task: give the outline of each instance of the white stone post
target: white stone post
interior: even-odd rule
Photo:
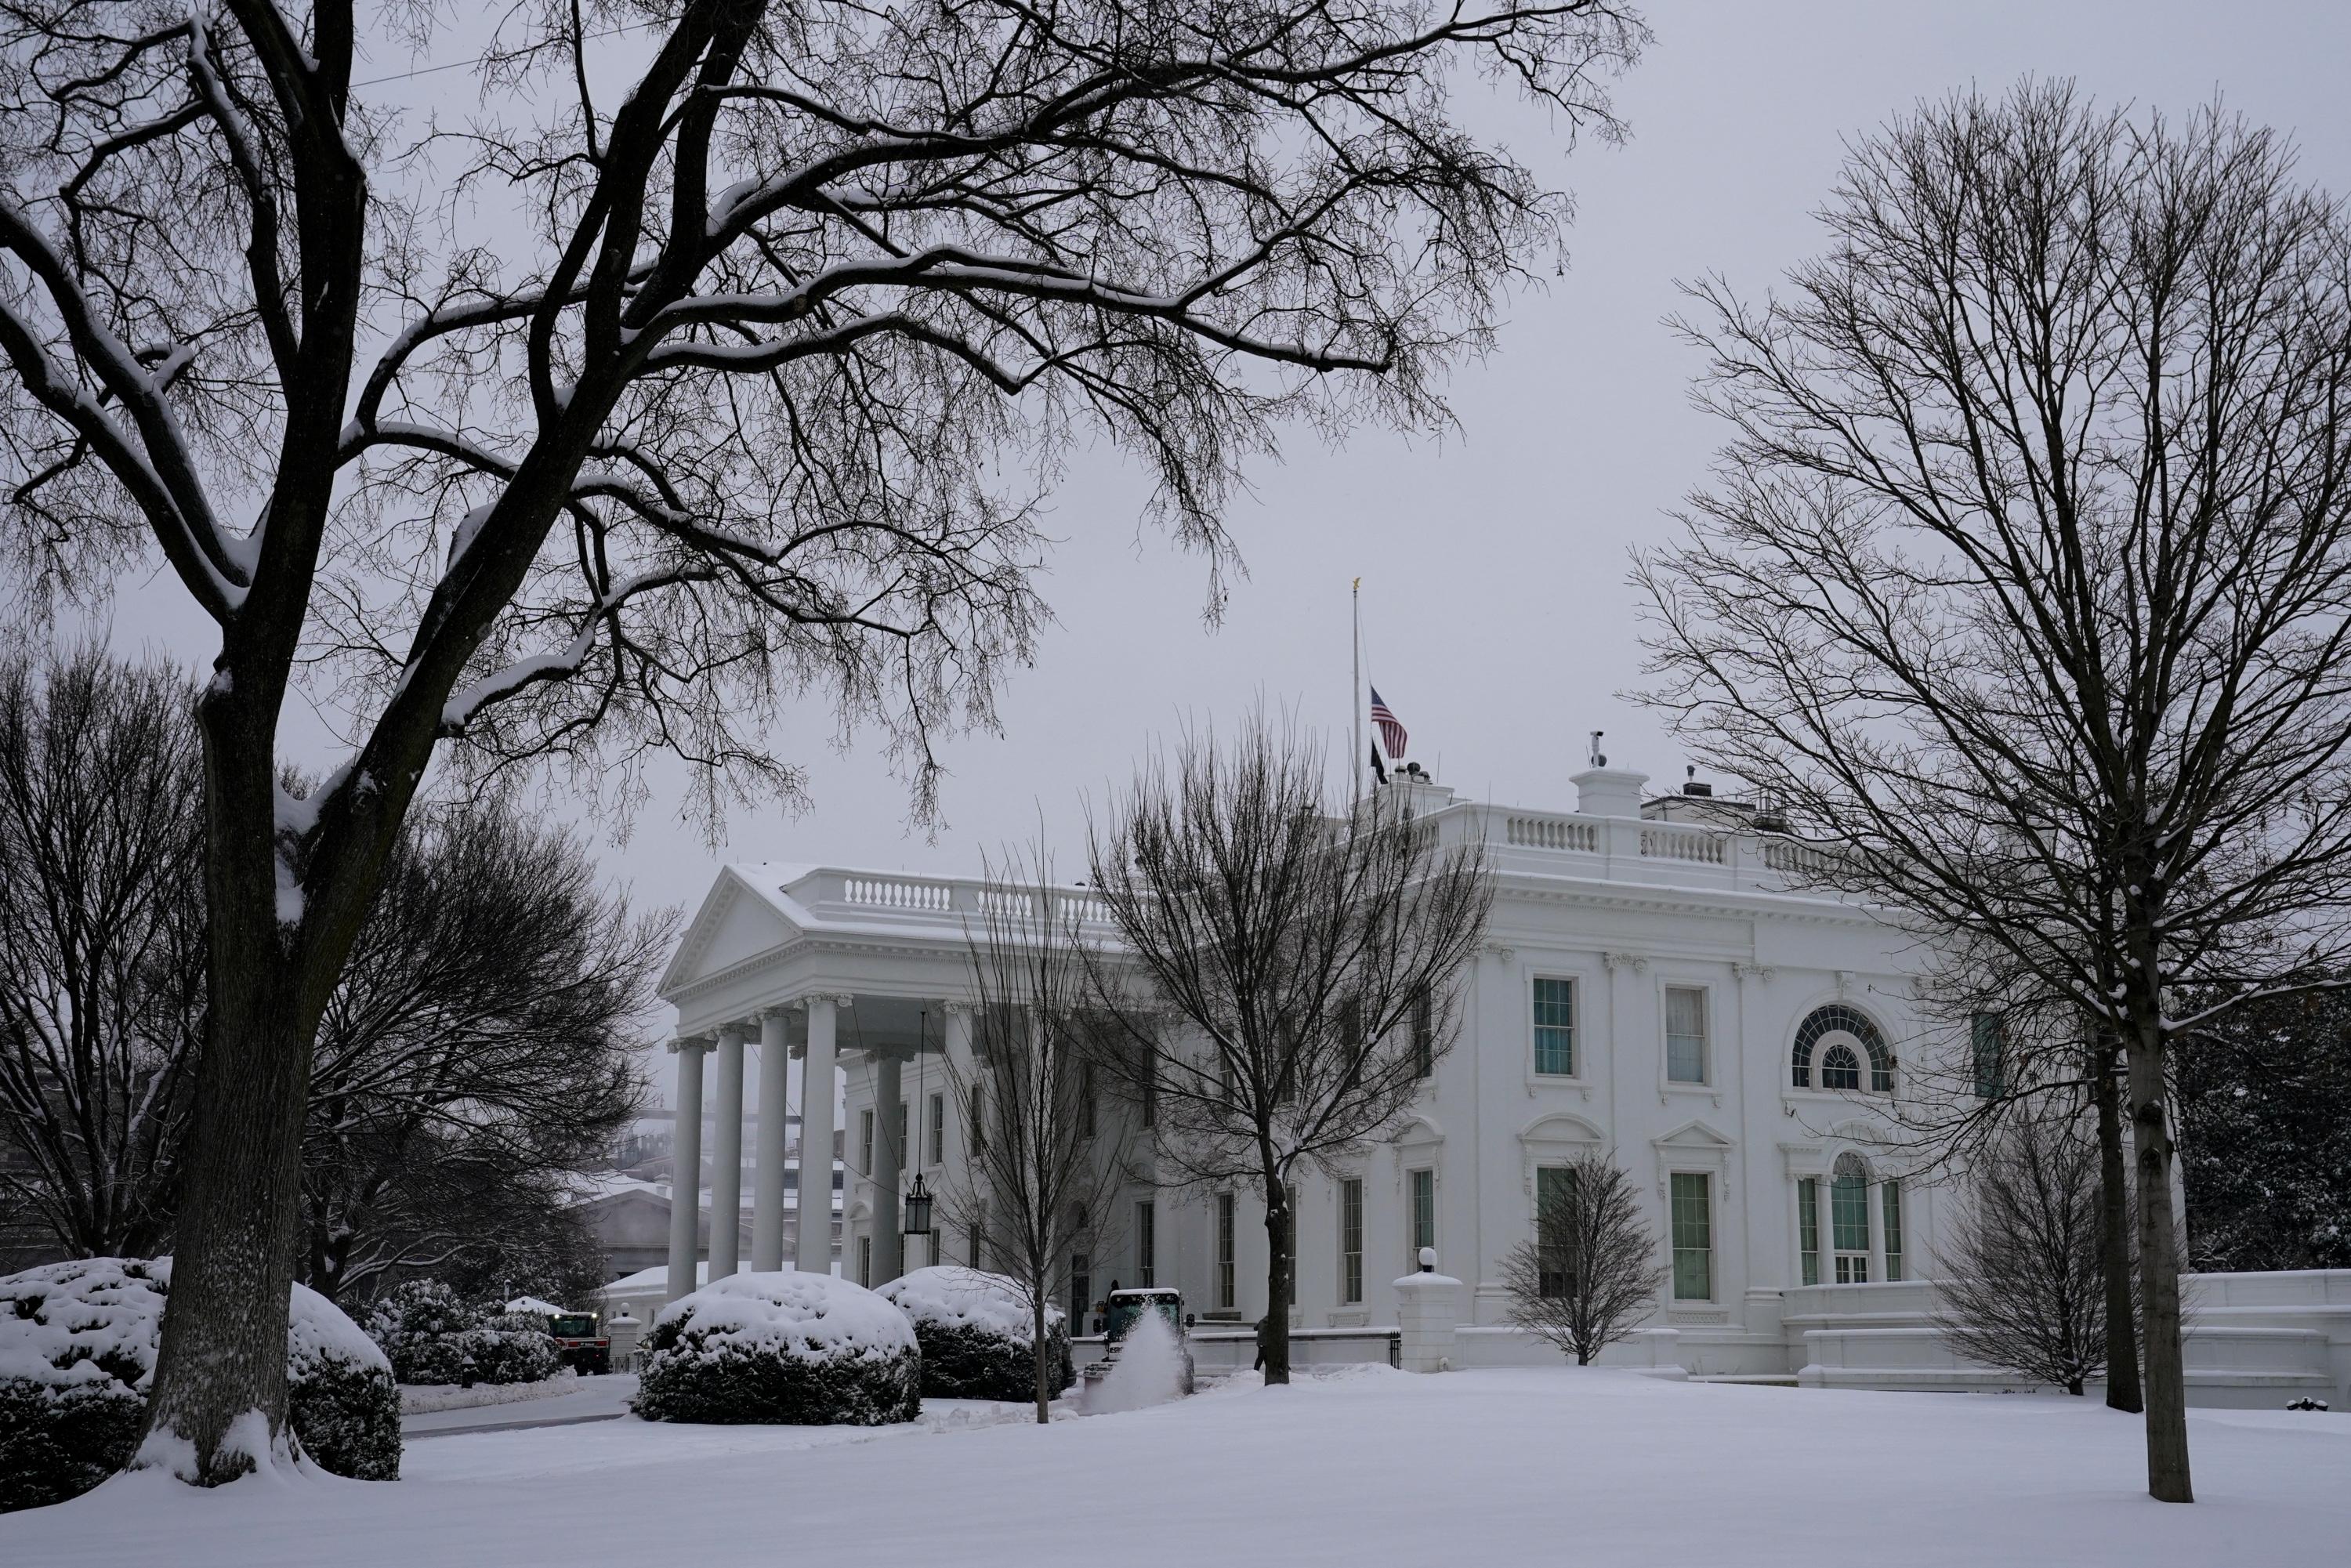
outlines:
[[[676,1117],[673,1139],[667,1301],[674,1301],[696,1289],[697,1236],[700,1183],[702,1098],[702,1059],[709,1042],[703,1038],[682,1038],[670,1042],[677,1060]]]
[[[713,1281],[738,1271],[740,1260],[741,1190],[744,1070],[744,1027],[731,1022],[718,1031],[717,1061],[718,1076],[714,1159],[709,1280]]]
[[[830,1270],[831,1238],[831,1171],[836,1087],[835,1079],[838,998],[825,996],[808,998],[808,1037],[804,1058],[801,1114],[802,1127],[795,1269],[822,1274]]]
[[[1435,1249],[1424,1247],[1419,1254],[1423,1270],[1395,1280],[1401,1343],[1399,1361],[1403,1371],[1427,1373],[1452,1369],[1464,1288],[1460,1280],[1434,1272]]]
[[[762,1010],[759,1050],[758,1124],[755,1155],[752,1267],[756,1271],[776,1271],[781,1269],[783,1206],[788,1110],[789,1048],[786,1033],[787,1017],[783,1009],[772,1008]]]
[[[875,1148],[871,1176],[874,1189],[872,1208],[874,1285],[879,1286],[903,1275],[904,1239],[899,1220],[899,1185],[905,1158],[899,1134],[902,1112],[901,1063],[894,1051],[880,1053],[872,1060],[873,1113],[875,1119]]]

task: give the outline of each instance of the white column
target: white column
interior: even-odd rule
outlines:
[[[945,1002],[944,1055],[947,1080],[944,1142],[946,1173],[940,1179],[940,1186],[959,1195],[957,1203],[935,1207],[933,1256],[944,1260],[967,1261],[972,1258],[968,1229],[973,1216],[967,1211],[977,1192],[977,1172],[969,1162],[969,1097],[977,1078],[973,1046],[974,1011],[970,1003],[951,999]],[[946,1215],[956,1216],[952,1228]]]
[[[718,1076],[714,1161],[709,1279],[715,1281],[738,1271],[740,1259],[741,1169],[744,1074],[744,1027],[728,1023],[718,1031]]]
[[[754,1203],[752,1267],[756,1271],[774,1271],[781,1269],[783,1199],[788,1112],[789,1048],[786,1035],[787,1015],[781,1008],[763,1009],[759,1047],[758,1126],[754,1170]]]
[[[900,1147],[901,1062],[893,1051],[877,1056],[872,1062],[875,1128],[873,1167],[871,1174],[874,1190],[872,1212],[874,1260],[874,1285],[878,1286],[902,1276],[904,1239],[899,1222],[899,1185],[906,1151]]]
[[[683,1038],[671,1041],[671,1049],[677,1058],[677,1087],[672,1158],[671,1205],[667,1299],[672,1302],[696,1289],[697,1234],[701,1160],[702,1061],[708,1041],[700,1038]]]
[[[1886,1281],[1885,1236],[1883,1221],[1883,1183],[1871,1180],[1864,1188],[1868,1229],[1871,1278],[1873,1282]]]
[[[831,1166],[835,1107],[837,998],[827,996],[808,998],[808,1036],[803,1063],[801,1147],[795,1269],[822,1274],[830,1270],[831,1238]]]
[[[1832,1162],[1816,1183],[1815,1198],[1821,1261],[1821,1280],[1823,1284],[1836,1284],[1835,1260],[1837,1250],[1835,1237],[1834,1208],[1834,1166]]]

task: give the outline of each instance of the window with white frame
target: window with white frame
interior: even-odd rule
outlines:
[[[1883,1247],[1886,1279],[1891,1282],[1904,1280],[1903,1242],[1900,1186],[1899,1181],[1889,1179],[1881,1185]]]
[[[1702,1084],[1708,1081],[1708,992],[1704,987],[1671,985],[1665,988],[1667,1080],[1676,1083]]]
[[[1805,1176],[1796,1182],[1800,1246],[1800,1275],[1802,1285],[1811,1286],[1820,1284],[1820,1231],[1818,1209],[1818,1177]]]
[[[1236,1218],[1235,1197],[1232,1193],[1220,1193],[1216,1200],[1215,1269],[1215,1298],[1217,1309],[1229,1311],[1237,1306],[1236,1283]]]
[[[1572,1295],[1577,1265],[1573,1211],[1578,1174],[1573,1167],[1543,1167],[1536,1169],[1536,1240],[1539,1295],[1561,1300]]]
[[[929,1096],[927,1107],[927,1163],[935,1166],[944,1164],[945,1147],[944,1144],[945,1098],[943,1094],[934,1093]]]
[[[1834,1281],[1839,1284],[1866,1282],[1869,1279],[1870,1223],[1867,1166],[1858,1155],[1849,1152],[1839,1155],[1834,1166],[1830,1190],[1832,1242],[1834,1251]]]
[[[1364,1182],[1358,1178],[1348,1178],[1339,1184],[1341,1301],[1345,1303],[1357,1303],[1364,1300]]]
[[[1673,1294],[1676,1301],[1712,1301],[1714,1293],[1712,1267],[1710,1175],[1703,1172],[1672,1172],[1669,1177],[1669,1195]]]
[[[1139,1288],[1152,1289],[1155,1282],[1155,1201],[1146,1199],[1137,1202],[1134,1207],[1135,1255]]]
[[[1409,1265],[1416,1269],[1419,1266],[1421,1249],[1433,1248],[1437,1245],[1433,1169],[1423,1168],[1410,1171],[1407,1176]]]
[[[873,1110],[868,1108],[860,1111],[861,1170],[870,1174],[874,1167],[875,1142],[875,1115]]]
[[[857,1283],[869,1289],[872,1283],[873,1237],[868,1235],[858,1238]]]
[[[1532,979],[1533,1071],[1540,1075],[1570,1076],[1574,1075],[1574,984],[1571,978],[1539,977]]]

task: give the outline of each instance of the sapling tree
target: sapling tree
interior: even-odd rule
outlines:
[[[1452,1044],[1458,1018],[1458,980],[1479,950],[1493,894],[1479,843],[1442,844],[1399,789],[1331,802],[1320,747],[1258,716],[1229,744],[1189,737],[1172,763],[1153,763],[1114,804],[1091,841],[1092,880],[1120,940],[1087,952],[1098,1005],[1111,1024],[1100,1057],[1103,1073],[1152,1112],[1155,1179],[1200,1192],[1244,1185],[1261,1197],[1268,1246],[1267,1310],[1260,1343],[1266,1382],[1287,1383],[1296,1217],[1290,1196],[1298,1174],[1350,1158],[1395,1130]]]
[[[1702,394],[1733,429],[1715,483],[1694,499],[1687,541],[1646,559],[1658,689],[1698,750],[1834,849],[1813,859],[1818,881],[1896,911],[1927,936],[1996,946],[2049,1004],[2067,1006],[2119,1047],[2132,1137],[2150,1494],[2189,1501],[2170,1092],[2178,1050],[2230,1011],[2261,998],[2337,985],[2351,946],[2351,227],[2335,198],[2298,183],[2281,139],[2215,110],[2180,122],[2095,107],[2065,83],[2027,83],[1996,102],[1966,93],[1858,141],[1823,215],[1834,244],[1760,305],[1717,280],[1698,285],[1691,336],[1711,356]]]
[[[0,474],[12,567],[37,588],[89,589],[152,557],[218,633],[199,714],[211,1007],[146,1460],[213,1484],[269,1462],[283,1442],[285,1329],[312,1038],[432,764],[447,754],[481,771],[552,757],[632,798],[650,754],[683,756],[708,811],[741,792],[797,798],[802,778],[768,729],[801,698],[831,707],[839,731],[877,728],[929,810],[941,730],[989,721],[1002,674],[1028,654],[1040,620],[1034,503],[1076,441],[1099,434],[1148,470],[1158,516],[1220,566],[1228,486],[1286,420],[1441,424],[1444,366],[1488,344],[1500,300],[1553,251],[1565,199],[1455,117],[1460,83],[1503,80],[1576,128],[1614,131],[1604,88],[1645,41],[1638,19],[1609,0],[1427,7],[1373,0],[1197,8],[1106,0],[1067,5],[537,0],[487,20],[422,5],[362,13],[345,1],[26,0],[0,22]],[[366,58],[471,50],[491,27],[462,130],[413,114]],[[298,671],[309,672],[350,747],[304,798],[281,790],[280,719]],[[259,1410],[273,1441],[228,1439]]]
[[[1583,1365],[1632,1332],[1657,1303],[1664,1270],[1657,1260],[1656,1242],[1641,1216],[1638,1196],[1626,1174],[1607,1155],[1591,1152],[1561,1166],[1538,1169],[1533,1236],[1505,1253],[1500,1270],[1510,1322],[1545,1340]]]
[[[970,1131],[961,1176],[938,1199],[956,1228],[977,1238],[987,1262],[1013,1280],[1031,1312],[1036,1419],[1046,1424],[1059,1384],[1059,1348],[1047,1333],[1050,1303],[1071,1275],[1071,1257],[1101,1249],[1125,1176],[1118,1133],[1104,1121],[1094,1068],[1102,1021],[1092,1008],[1081,916],[1085,900],[1052,884],[1050,862],[1040,852],[1033,860],[1034,878],[989,878],[981,894],[979,922],[971,933],[968,956],[977,1015],[972,1065],[948,1067],[951,1103]]]

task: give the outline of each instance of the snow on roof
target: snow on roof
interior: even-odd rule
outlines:
[[[169,1257],[152,1260],[91,1259],[44,1265],[0,1279],[0,1375],[62,1388],[118,1379],[144,1393],[152,1381],[172,1267]],[[298,1375],[319,1361],[329,1360],[390,1371],[384,1354],[340,1308],[306,1286],[291,1286],[288,1369]]]
[[[914,1320],[944,1325],[981,1327],[1024,1343],[1033,1342],[1033,1318],[1025,1290],[1010,1277],[956,1265],[936,1265],[916,1270],[877,1288],[876,1293],[896,1304]],[[1059,1322],[1064,1315],[1060,1308],[1048,1304],[1046,1312],[1049,1325]]]
[[[563,1316],[571,1315],[568,1310],[535,1297],[524,1296],[507,1302],[504,1310],[508,1312],[531,1313],[550,1316]]]
[[[807,1361],[889,1354],[917,1349],[913,1326],[905,1312],[873,1291],[835,1276],[792,1270],[732,1274],[687,1295],[664,1309],[656,1321],[702,1333],[699,1354],[706,1358],[729,1352],[786,1354]]]

